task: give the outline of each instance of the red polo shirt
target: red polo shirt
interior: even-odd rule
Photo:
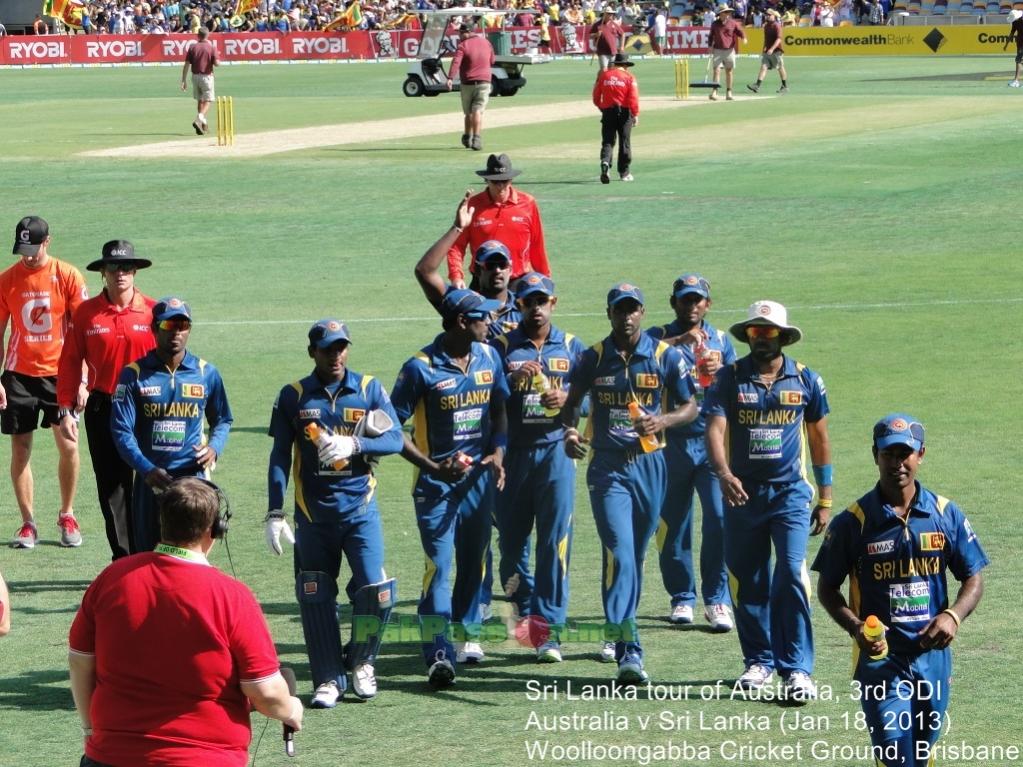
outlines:
[[[607,70],[599,74],[595,83],[592,96],[595,105],[602,110],[615,106],[626,107],[634,118],[639,115],[639,99],[636,79],[628,69],[613,66]]]
[[[745,41],[745,33],[742,25],[729,15],[729,19],[723,21],[720,17],[714,20],[710,28],[710,48],[718,50],[739,50],[739,41]]]
[[[450,75],[453,79],[456,72],[460,82],[490,82],[492,77],[492,68],[495,58],[493,49],[489,41],[480,34],[473,34],[460,42],[454,55],[449,70]]]
[[[153,307],[156,301],[136,290],[131,303],[121,311],[110,302],[104,289],[101,294],[82,303],[72,315],[72,326],[67,336],[61,353],[58,370],[57,399],[59,407],[73,407],[81,379],[82,361],[88,364],[88,390],[112,394],[121,371],[127,364],[142,357],[155,347],[155,338],[151,328]]]
[[[543,229],[539,210],[533,196],[512,187],[507,204],[494,202],[487,189],[469,199],[469,207],[474,209],[472,221],[454,242],[447,255],[449,280],[464,279],[463,260],[468,246],[470,261],[470,269],[474,274],[476,270],[472,257],[478,247],[488,240],[498,240],[508,247],[512,260],[511,269],[513,279],[533,270],[550,277],[550,269],[545,248]]]

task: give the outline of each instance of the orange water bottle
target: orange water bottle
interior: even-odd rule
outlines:
[[[706,389],[710,387],[714,382],[714,375],[706,371],[706,362],[713,358],[713,352],[707,347],[705,343],[700,342],[695,349],[696,364],[698,376],[698,382],[701,388]]]
[[[874,615],[870,615],[866,618],[863,630],[864,635],[870,642],[884,641],[885,637],[885,628],[879,619]],[[880,654],[870,656],[871,660],[879,660],[885,658],[889,652],[886,641],[884,649]]]
[[[648,435],[639,437],[640,444],[643,451],[649,453],[660,449],[660,442],[655,434]],[[641,418],[643,414],[637,402],[633,400],[628,405],[629,414],[634,424]]]
[[[327,436],[322,428],[315,422],[311,422],[306,425],[304,430],[309,439],[315,443],[319,449],[327,441]],[[350,461],[343,459],[333,463],[333,468],[338,471],[344,469]]]

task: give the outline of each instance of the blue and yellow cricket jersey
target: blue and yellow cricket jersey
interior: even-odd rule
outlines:
[[[502,335],[510,332],[516,328],[522,320],[522,315],[517,305],[513,296],[509,293],[508,299],[499,311],[495,312],[492,320],[488,326],[488,331],[487,340],[491,341]]]
[[[702,409],[705,393],[698,380],[697,361],[694,348],[688,345],[676,347],[682,355],[696,390],[697,405],[701,407],[701,411],[694,421],[669,429],[666,434],[669,441],[686,439],[703,435],[706,427],[705,419]],[[737,356],[730,339],[724,331],[716,328],[704,320],[701,324],[701,328],[708,336],[705,345],[709,351],[717,355],[723,366],[730,365],[736,361]],[[678,336],[685,332],[677,319],[665,325],[649,328],[646,332],[652,339],[659,340]],[[680,403],[669,404],[669,408],[677,408]]]
[[[715,384],[705,393],[704,416],[725,416],[728,424],[728,448],[731,471],[744,480],[779,483],[799,481],[806,478],[808,448],[805,437],[804,422],[813,423],[825,417],[829,412],[825,386],[819,375],[799,362],[785,356],[778,378],[769,387],[761,382],[751,356],[745,356],[732,365],[718,371]]]
[[[549,389],[567,390],[570,374],[586,347],[574,336],[552,326],[547,338],[539,349],[519,328],[495,339],[492,343],[502,357],[506,373],[511,373],[527,362],[540,360]],[[515,447],[537,446],[560,441],[564,435],[560,414],[546,415],[540,401],[540,392],[533,389],[532,380],[522,380],[513,385],[509,382],[510,393],[507,406],[509,437],[509,445]]]
[[[376,484],[370,458],[400,453],[403,443],[398,419],[385,390],[375,378],[346,369],[344,379],[325,386],[314,373],[281,389],[272,411],[269,434],[273,439],[268,475],[269,509],[282,509],[288,481],[289,461],[295,482],[294,490],[296,511],[310,521],[330,521],[351,511],[360,512],[372,497]],[[352,435],[358,422],[371,410],[382,410],[392,419],[393,427],[381,436],[359,436],[361,452],[340,468],[319,462],[317,445],[305,431],[311,423],[330,434]]]
[[[112,398],[111,432],[114,443],[123,460],[143,476],[158,467],[176,475],[199,471],[193,446],[207,444],[218,456],[222,455],[233,419],[221,376],[213,365],[187,351],[176,369],[171,372],[153,350],[126,366],[121,373]],[[204,420],[208,422],[211,430],[206,443]]]
[[[923,652],[917,634],[933,618],[950,605],[945,571],[962,581],[982,570],[990,562],[967,518],[956,504],[916,483],[916,493],[906,518],[902,518],[885,503],[877,486],[833,519],[812,567],[820,573],[821,580],[837,589],[850,576],[850,607],[862,620],[872,613],[888,626],[887,639],[891,652],[913,655]]]
[[[666,393],[677,406],[692,399],[695,394],[695,387],[686,369],[681,353],[673,347],[642,334],[635,350],[629,356],[621,354],[610,336],[584,351],[571,375],[571,384],[589,392],[591,397],[590,427],[593,447],[598,450],[620,450],[627,451],[639,449],[639,440],[628,409],[629,403],[635,401],[646,413],[655,414],[669,408]]]
[[[478,461],[492,451],[491,405],[508,399],[508,387],[498,353],[487,344],[473,342],[467,371],[463,372],[443,350],[442,335],[407,361],[399,373],[392,394],[392,402],[401,424],[413,418],[413,439],[418,449],[437,463],[460,451]]]

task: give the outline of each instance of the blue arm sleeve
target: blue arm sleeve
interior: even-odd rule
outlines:
[[[209,447],[215,451],[218,457],[222,456],[233,420],[233,416],[228,401],[223,382],[218,370],[211,365],[207,365],[206,383],[208,394],[205,411],[206,418],[211,427],[211,431],[208,443]]]
[[[268,474],[268,509],[275,510],[283,509],[284,498],[288,483],[291,452],[295,435],[288,412],[289,406],[289,392],[295,392],[291,387],[285,387],[279,394],[271,415],[269,434],[274,440],[270,455]]]
[[[137,372],[129,366],[122,370],[112,401],[110,425],[111,433],[115,446],[122,459],[131,466],[133,470],[144,476],[155,468],[155,464],[143,455],[134,432],[134,428],[137,415],[135,397],[137,378]]]

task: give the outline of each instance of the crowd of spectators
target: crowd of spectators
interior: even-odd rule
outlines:
[[[332,28],[385,29],[419,29],[418,11],[464,5],[463,0],[368,0],[360,3],[360,20],[355,25],[338,27],[336,19],[345,12],[349,0],[260,0],[256,8],[239,16],[235,0],[96,0],[86,3],[80,32],[87,34],[135,34],[196,33],[202,26],[213,32],[313,31]],[[760,26],[767,8],[779,10],[786,25],[806,24],[835,27],[842,23],[883,24],[889,11],[890,0],[732,0],[736,18],[751,26]],[[602,5],[610,0],[481,0],[473,4],[510,12],[496,23],[517,27],[593,24],[599,17]],[[697,0],[685,5],[625,0],[617,11],[625,28],[638,32],[649,30],[659,9],[668,14],[667,24],[710,26],[717,1]],[[34,35],[68,31],[58,21],[51,24],[38,16],[32,28]]]

